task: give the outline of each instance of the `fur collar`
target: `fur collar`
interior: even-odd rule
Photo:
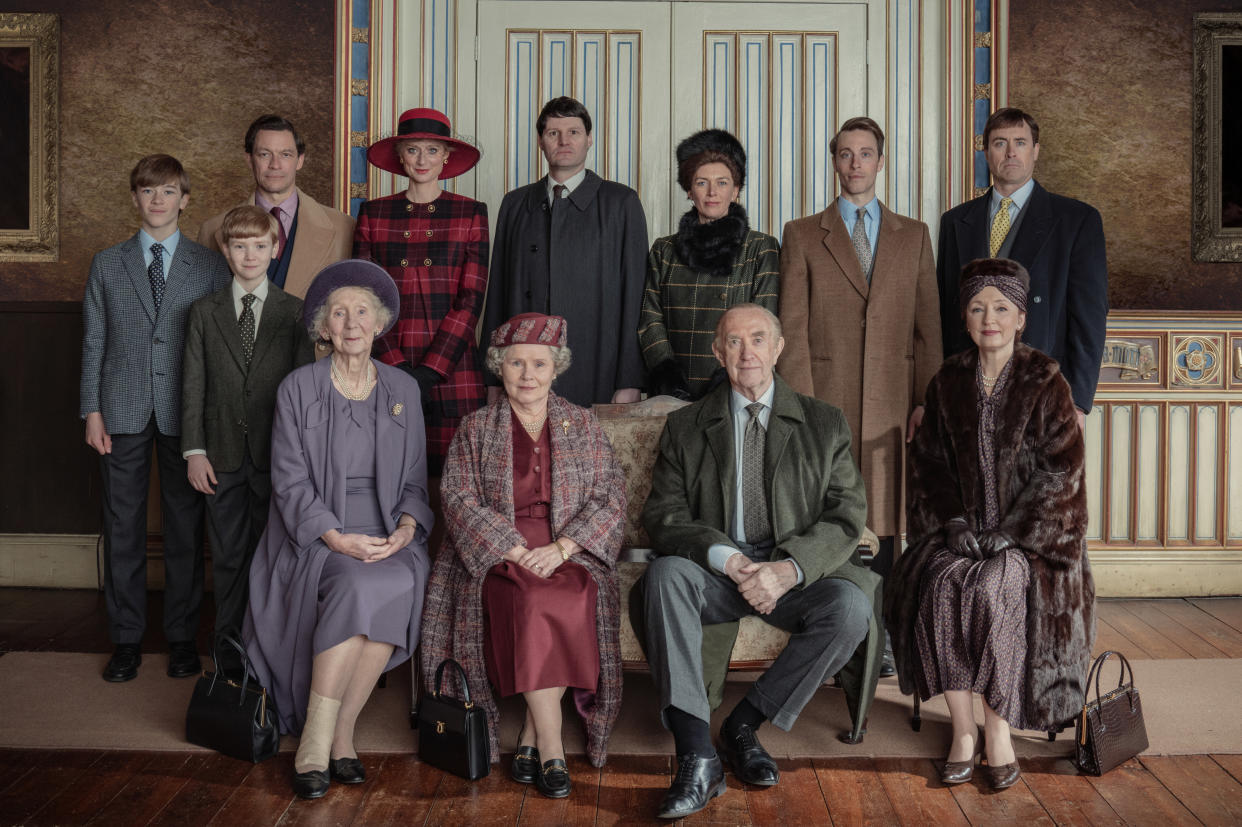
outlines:
[[[733,268],[734,262],[749,232],[749,224],[745,210],[739,203],[730,203],[728,215],[707,223],[700,223],[697,211],[693,207],[682,216],[677,233],[674,238],[674,245],[679,258],[694,270],[701,271],[717,277],[728,275]]]

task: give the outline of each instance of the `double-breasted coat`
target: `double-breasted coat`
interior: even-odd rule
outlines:
[[[440,484],[447,535],[436,556],[424,610],[421,664],[425,687],[433,691],[436,667],[447,657],[455,658],[465,669],[472,699],[487,712],[492,762],[499,760],[499,713],[486,675],[482,586],[488,572],[510,548],[525,543],[514,520],[511,406],[505,397],[464,419],[451,445]],[[551,527],[553,537],[569,537],[585,549],[562,565],[582,565],[598,586],[595,633],[599,646],[600,672],[596,694],[574,689],[575,704],[586,725],[588,758],[597,767],[606,761],[608,738],[619,710],[622,689],[619,632],[619,596],[615,567],[623,536],[626,507],[623,473],[594,414],[553,394],[548,399],[548,423],[552,448]]]
[[[267,524],[250,566],[250,594],[243,634],[255,674],[276,700],[282,733],[299,734],[304,724],[310,688],[319,581],[324,563],[332,552],[320,538],[327,530],[344,528],[347,458],[337,449],[352,421],[337,402],[340,397],[332,386],[330,359],[326,358],[293,371],[279,386],[272,438],[271,471],[272,495]],[[425,451],[418,384],[404,372],[371,360],[376,369],[375,476],[376,494],[386,530],[391,534],[403,512],[417,520],[416,536],[407,549],[423,562],[417,567],[426,572],[430,566],[426,544],[434,519],[428,500]],[[409,653],[417,647],[423,592],[420,584],[415,593],[407,643]],[[396,652],[385,670],[398,664]]]
[[[824,212],[786,223],[781,251],[780,317],[786,344],[776,370],[795,390],[830,403],[843,411],[852,435],[852,451],[862,473],[868,501],[869,527],[881,538],[899,534],[905,526],[902,489],[907,418],[923,400],[925,389],[943,359],[934,257],[926,224],[891,212],[883,204],[870,284],[865,276],[835,201]]]
[[[1053,358],[1020,343],[1015,346],[1006,396],[996,417],[994,441],[996,491],[1000,521],[998,527],[1028,556],[1030,571],[1026,612],[1027,663],[1024,679],[1023,719],[1032,727],[1054,729],[1081,712],[1095,631],[1094,584],[1085,547],[1087,519],[1083,442],[1070,389]],[[948,358],[928,388],[926,415],[912,445],[909,458],[908,549],[896,563],[886,583],[885,621],[890,633],[902,692],[915,692],[915,622],[918,616],[920,583],[927,561],[945,545],[944,525],[951,519],[962,516],[977,535],[984,513],[984,482],[978,459],[979,429],[976,375],[979,351],[972,349]]]
[[[412,203],[403,192],[365,202],[361,206],[354,237],[353,257],[372,260],[386,269],[396,283],[402,300],[395,326],[374,344],[374,356],[387,364],[429,368],[440,380],[431,390],[431,401],[425,413],[431,474],[437,474],[459,420],[482,405],[485,400],[481,367],[476,341],[476,329],[488,282],[488,221],[486,204],[445,190],[434,201],[420,204]]]

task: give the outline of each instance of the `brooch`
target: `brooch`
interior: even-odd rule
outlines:
[[[398,402],[393,405],[391,412],[392,416],[397,416],[401,414],[404,408],[403,403]]]
[[[570,425],[570,421],[567,419],[563,419],[561,423],[562,428],[565,435],[567,435],[569,431]]]

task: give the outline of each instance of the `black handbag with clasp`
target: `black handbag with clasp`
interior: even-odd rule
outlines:
[[[191,743],[212,749],[234,758],[258,763],[275,755],[280,747],[277,710],[271,695],[250,675],[250,662],[240,642],[230,635],[220,634],[212,653],[215,672],[202,674],[197,680],[186,715],[186,739]],[[225,675],[220,666],[217,650],[223,642],[240,652],[243,671],[238,682]]]
[[[471,700],[465,672],[458,662],[448,657],[438,665],[435,675],[434,690],[420,700],[418,714],[419,752],[420,760],[468,780],[476,780],[490,773],[488,725],[484,711],[474,706]],[[451,666],[457,671],[464,696],[461,700],[446,695],[441,691],[445,666]]]
[[[1149,746],[1139,693],[1134,684],[1133,672],[1127,659],[1118,652],[1106,651],[1095,660],[1088,675],[1085,689],[1088,697],[1094,675],[1095,700],[1086,702],[1076,722],[1075,762],[1083,773],[1099,776],[1139,754]],[[1099,683],[1103,665],[1114,654],[1120,659],[1121,667],[1118,687],[1101,696]],[[1125,682],[1128,671],[1130,680]]]

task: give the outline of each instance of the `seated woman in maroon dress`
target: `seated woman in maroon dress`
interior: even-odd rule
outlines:
[[[1009,728],[1055,730],[1082,709],[1094,627],[1094,585],[1084,549],[1087,520],[1083,441],[1069,387],[1054,359],[1017,341],[1025,322],[1030,277],[1020,263],[1005,259],[974,260],[962,271],[959,299],[966,327],[977,347],[947,359],[929,385],[924,418],[909,452],[908,546],[886,583],[884,609],[903,693],[917,691],[923,700],[944,693],[954,734],[940,780],[954,785],[971,780],[977,752],[986,752],[984,774],[993,790],[1012,786],[1020,775]],[[977,731],[972,694],[980,694],[984,707],[984,737]]]
[[[595,415],[551,393],[552,380],[570,366],[565,319],[531,313],[512,318],[492,334],[486,365],[502,378],[506,395],[463,420],[449,448],[440,485],[448,537],[437,555],[427,593],[421,647],[424,682],[430,688],[440,661],[451,656],[465,668],[471,696],[488,713],[491,761],[498,761],[498,710],[488,683],[503,697],[522,693],[527,709],[510,775],[554,799],[569,795],[570,782],[561,735],[561,698],[569,687],[587,731],[589,760],[597,767],[605,762],[607,741],[620,705],[619,600],[615,564],[622,540],[626,504],[622,472]]]

